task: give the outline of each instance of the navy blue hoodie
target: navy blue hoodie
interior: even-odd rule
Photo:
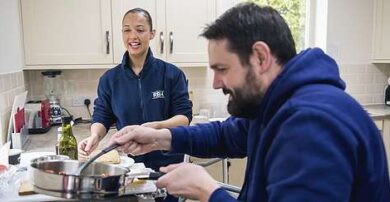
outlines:
[[[231,117],[222,123],[216,122],[189,127],[179,127],[172,129],[172,152],[183,152],[200,157],[248,157],[244,183],[238,199],[244,201],[331,201],[338,202],[345,201],[368,202],[366,201],[385,202],[390,202],[390,193],[389,178],[384,145],[380,133],[370,117],[354,99],[344,92],[345,84],[339,76],[337,64],[319,49],[309,49],[302,52],[287,63],[267,91],[261,103],[261,108],[256,119],[246,119]],[[210,201],[235,201],[223,189],[217,189],[211,196]]]
[[[94,103],[93,123],[97,122],[103,124],[107,131],[115,123],[118,130],[128,125],[139,125],[146,122],[157,121],[168,119],[176,115],[185,115],[190,122],[192,118],[192,104],[189,99],[187,81],[185,75],[180,69],[173,65],[153,57],[151,50],[149,49],[143,68],[138,77],[131,69],[131,61],[127,52],[124,54],[122,63],[106,72],[100,79],[97,92],[98,96]],[[136,162],[144,162],[146,166],[156,169],[160,166],[182,161],[184,156],[178,155],[176,159],[171,155],[171,162],[166,156],[160,152],[152,152],[151,154],[135,157]]]

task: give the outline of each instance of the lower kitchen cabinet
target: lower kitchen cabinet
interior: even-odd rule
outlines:
[[[246,166],[247,158],[243,158],[245,159],[230,159],[228,160],[230,165],[228,169],[228,179],[227,183],[235,186],[242,187],[244,181]],[[223,182],[223,166],[221,161],[206,167],[205,168],[210,175],[216,180],[220,182]],[[205,159],[201,158],[191,157],[190,160],[191,162],[196,163],[206,162],[210,160],[211,159]]]
[[[242,187],[244,181],[246,168],[247,158],[243,158],[245,159],[229,159],[231,167],[230,165],[229,170],[229,184],[234,185],[240,187]]]
[[[390,117],[378,117],[380,118],[373,117],[374,122],[380,131],[382,136],[386,151],[387,157],[388,166],[389,172],[390,174]]]
[[[382,133],[383,141],[385,146],[387,157],[388,166],[389,172],[390,174],[390,116],[389,118],[385,118],[383,121],[383,126]]]
[[[216,163],[206,167],[205,168],[207,171],[216,181],[223,182],[223,181],[222,163],[223,162],[218,162]],[[190,157],[190,162],[197,164],[200,163],[206,162],[208,161],[212,159],[197,158],[195,157]]]
[[[374,120],[373,118],[374,122],[378,128],[381,133],[383,132],[383,126],[384,120],[382,118],[378,119],[374,118]]]

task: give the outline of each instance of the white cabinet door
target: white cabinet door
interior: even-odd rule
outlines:
[[[156,13],[157,7],[157,0],[115,0],[112,2],[113,32],[114,54],[114,63],[121,63],[123,55],[126,49],[123,43],[122,36],[122,20],[124,15],[128,10],[139,7],[148,11],[151,16],[153,25],[153,29],[156,29],[156,23],[160,21],[160,19],[157,19]],[[154,55],[156,52],[155,45],[159,39],[157,33],[154,39],[150,42],[150,46]]]
[[[152,18],[153,26],[156,31],[155,36],[150,45],[154,55],[156,57],[175,64],[181,66],[205,65],[208,61],[207,47],[207,43],[205,39],[199,36],[206,24],[213,21],[215,14],[215,0],[136,0],[132,1],[128,0],[116,0],[112,2],[114,45],[114,63],[120,63],[125,49],[122,41],[121,30],[121,24],[124,13],[132,8],[139,7],[148,11]]]
[[[165,18],[166,16],[164,33],[165,39],[165,50],[167,61],[174,63],[208,63],[207,44],[207,40],[199,36],[206,25],[214,20],[215,14],[215,0],[166,0]],[[158,30],[164,30],[164,27],[158,27]],[[162,24],[158,24],[158,26],[163,26]]]
[[[111,22],[111,0],[106,0],[21,0],[23,27],[23,31],[25,50],[25,59],[26,65],[65,65],[90,64],[112,64],[113,60]],[[51,66],[50,68],[55,68],[55,66]]]
[[[390,1],[388,0],[376,0],[374,14],[375,12],[374,25],[374,44],[373,51],[374,49],[373,57],[374,63],[390,63],[390,7]]]

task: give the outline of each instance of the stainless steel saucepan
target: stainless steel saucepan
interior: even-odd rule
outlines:
[[[142,175],[134,175],[128,169],[112,165],[100,163],[93,163],[86,168],[82,175],[78,175],[78,169],[83,163],[73,160],[51,160],[45,161],[32,161],[30,169],[30,178],[32,179],[33,185],[40,189],[51,192],[73,193],[80,194],[93,194],[91,193],[107,195],[113,194],[118,195],[122,195],[125,190],[125,180],[130,181],[135,178],[152,179],[156,179],[162,175],[161,173],[150,173],[151,177]]]

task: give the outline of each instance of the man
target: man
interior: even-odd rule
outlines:
[[[214,72],[213,87],[229,95],[228,110],[232,116],[222,123],[216,122],[189,127],[157,130],[140,126],[128,126],[112,136],[111,143],[122,144],[121,150],[129,153],[140,154],[159,149],[177,153],[185,153],[199,157],[248,157],[244,183],[238,199],[242,201],[379,201],[390,202],[390,190],[385,151],[381,135],[372,120],[357,102],[344,92],[345,86],[339,75],[335,61],[318,49],[308,49],[296,55],[294,44],[289,28],[278,12],[269,7],[262,7],[247,2],[230,9],[206,29],[202,35],[209,40],[209,63]],[[169,193],[203,201],[235,201],[201,167],[189,164],[178,164],[160,168],[166,174],[157,181],[157,186],[166,187]]]

